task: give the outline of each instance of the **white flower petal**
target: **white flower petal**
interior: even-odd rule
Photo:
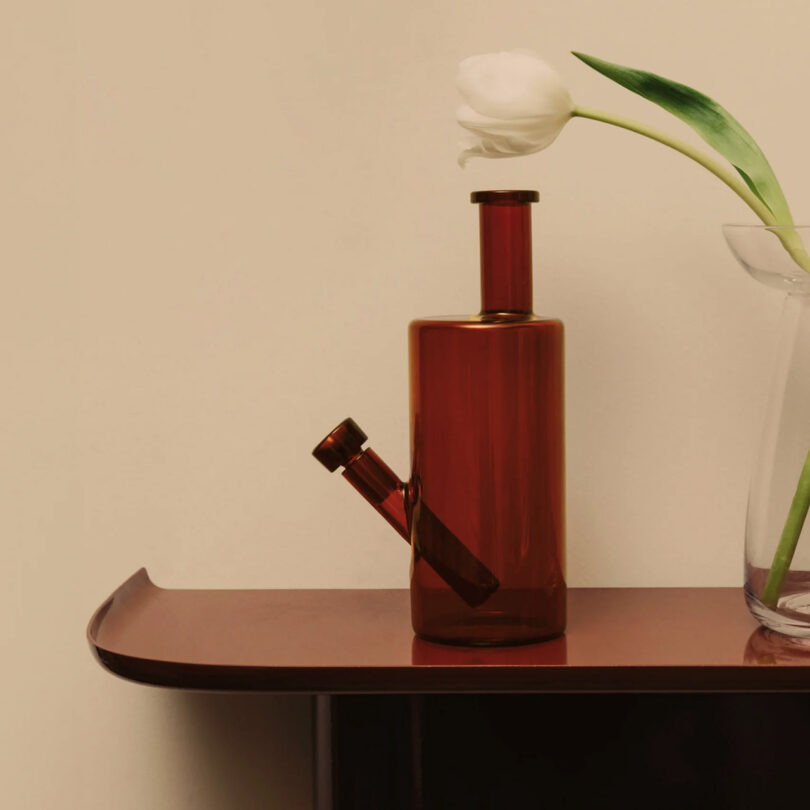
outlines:
[[[460,64],[458,86],[466,102],[457,111],[457,123],[476,136],[458,158],[462,166],[471,157],[507,157],[533,153],[545,148],[552,143],[571,116],[573,105],[570,95],[555,72],[532,52],[514,51],[471,57]]]
[[[540,114],[553,114],[570,113],[573,105],[569,92],[556,72],[535,54],[525,51],[511,51],[469,57],[460,63],[457,84],[460,94],[470,106],[482,115],[500,118],[530,117]]]

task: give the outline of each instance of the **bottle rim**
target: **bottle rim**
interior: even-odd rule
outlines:
[[[498,204],[533,203],[539,201],[539,193],[535,190],[480,190],[471,192],[470,199],[471,203]]]

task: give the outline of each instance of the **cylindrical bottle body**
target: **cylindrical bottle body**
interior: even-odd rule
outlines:
[[[565,629],[563,334],[562,322],[529,315],[516,317],[476,316],[466,319],[415,320],[409,328],[411,405],[411,535],[413,554],[411,585],[412,620],[415,632],[425,639],[450,643],[487,645],[529,642],[560,635]],[[472,608],[439,577],[423,558],[423,549],[440,540],[432,530],[436,517],[499,579],[499,587],[484,603]]]

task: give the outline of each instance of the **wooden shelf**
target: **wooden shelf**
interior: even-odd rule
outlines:
[[[567,636],[544,643],[504,648],[475,648],[438,645],[416,638],[411,630],[407,590],[176,590],[156,587],[143,568],[125,582],[98,609],[88,625],[88,640],[102,665],[117,675],[148,684],[185,688],[307,693],[612,692],[657,692],[810,691],[810,648],[756,628],[739,588],[570,589]]]

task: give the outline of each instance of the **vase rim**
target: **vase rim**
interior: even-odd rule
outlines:
[[[734,256],[749,275],[765,285],[791,294],[810,295],[810,274],[792,258],[780,243],[789,240],[810,246],[810,226],[770,226],[763,224],[723,224],[722,233]]]

